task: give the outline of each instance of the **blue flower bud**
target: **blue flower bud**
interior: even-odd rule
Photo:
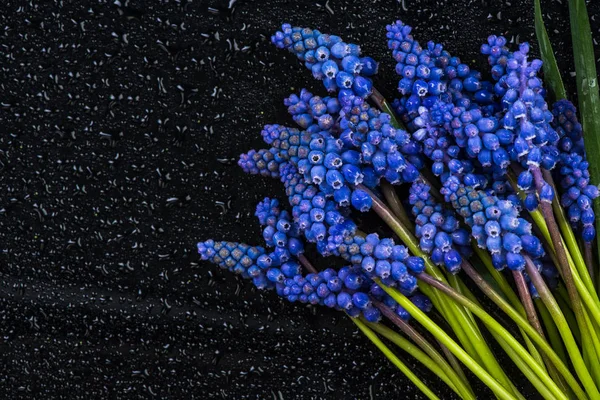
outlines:
[[[358,74],[360,73],[362,69],[362,65],[360,60],[357,56],[350,55],[343,58],[341,64],[345,72],[352,74]]]
[[[506,256],[506,263],[509,268],[510,269],[514,271],[522,271],[524,268],[525,264],[525,260],[523,256],[519,254],[515,253],[507,253]]]
[[[337,73],[335,80],[338,87],[343,88],[349,89],[353,87],[352,86],[354,82],[354,76],[346,72],[342,71],[341,71]]]
[[[462,262],[462,258],[457,250],[452,249],[447,252],[443,253],[443,258],[446,268],[450,273],[455,274],[459,271]]]
[[[369,195],[365,192],[357,189],[352,192],[351,201],[353,207],[362,212],[366,212],[370,209],[372,204],[372,200]]]
[[[539,194],[540,200],[544,202],[550,203],[553,201],[554,197],[554,191],[552,187],[547,183],[544,183]]]

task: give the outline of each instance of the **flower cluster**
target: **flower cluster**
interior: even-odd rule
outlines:
[[[404,319],[408,313],[383,291],[377,282],[397,288],[425,310],[432,306],[428,299],[417,292],[416,277],[425,270],[424,259],[411,256],[406,247],[374,234],[361,234],[351,217],[351,208],[365,212],[373,206],[373,197],[359,188],[361,184],[376,191],[382,178],[393,184],[410,183],[409,202],[420,247],[436,265],[444,266],[451,274],[459,271],[464,257],[471,256],[470,238],[491,254],[494,267],[522,271],[529,256],[548,280],[556,279],[556,269],[546,263],[541,241],[532,234],[531,224],[520,216],[521,205],[534,210],[540,201],[552,201],[553,190],[546,182],[538,182],[540,168],[557,170],[563,191],[562,200],[572,223],[581,225],[585,241],[594,236],[592,202],[599,190],[590,184],[580,130],[572,104],[558,102],[553,113],[549,111],[541,81],[537,76],[542,62],[528,59],[529,47],[522,43],[516,52],[509,51],[505,37],[490,36],[480,51],[487,56],[495,83],[482,80],[481,74],[448,53],[440,44],[429,42],[424,49],[412,36],[410,27],[399,21],[387,27],[388,44],[397,63],[400,97],[393,105],[411,133],[396,127],[394,117],[369,105],[368,98],[375,92],[368,77],[377,72],[377,63],[369,57],[361,57],[359,46],[345,43],[340,37],[286,24],[271,38],[273,43],[294,53],[335,96],[319,97],[304,89],[283,101],[299,129],[267,124],[261,134],[268,148],[242,154],[238,163],[245,172],[281,179],[292,211],[284,211],[277,200],[266,198],[255,208],[267,249],[234,243],[208,241],[198,244],[200,256],[253,280],[258,288],[275,288],[277,293],[289,301],[323,305],[374,321],[380,319],[380,304],[391,308]],[[320,255],[341,257],[350,264],[342,268],[314,272],[303,254],[306,242],[314,243]],[[443,183],[441,193],[451,209],[436,201],[419,171],[427,166]],[[518,187],[529,194],[522,204],[506,180],[510,167],[519,168]],[[461,228],[458,216],[463,217],[468,229]]]
[[[287,49],[298,57],[312,73],[315,78],[323,82],[328,91],[333,92],[340,90],[346,95],[351,94],[364,98],[369,96],[372,92],[372,82],[368,77],[377,73],[378,65],[371,57],[360,57],[360,46],[353,44],[347,44],[338,36],[320,33],[319,31],[306,28],[293,27],[289,24],[282,24],[282,30],[275,33],[270,39],[278,48]]]
[[[431,260],[438,265],[443,265],[451,273],[457,273],[460,269],[462,258],[461,253],[468,257],[471,253],[469,232],[459,227],[459,223],[452,210],[446,209],[434,200],[430,192],[430,187],[422,182],[416,182],[411,185],[409,198],[409,202],[412,206],[411,212],[415,218],[416,227],[415,234],[420,240],[420,248],[431,255]]]
[[[492,86],[489,82],[482,81],[480,73],[472,70],[469,66],[461,62],[458,57],[453,57],[440,45],[430,41],[424,49],[411,35],[412,28],[401,21],[396,21],[395,23],[387,26],[388,47],[392,50],[392,54],[397,63],[396,72],[403,78],[399,81],[398,88],[399,92],[405,96],[424,97],[430,95],[436,96],[448,92],[456,100],[466,97],[485,105],[493,99],[490,90]]]
[[[511,50],[505,37],[492,35],[480,48],[491,69],[491,81],[433,41],[422,47],[412,36],[412,28],[398,20],[387,27],[388,46],[396,63],[399,97],[390,105],[369,79],[379,68],[372,58],[362,56],[358,45],[346,43],[338,36],[285,24],[271,38],[271,43],[294,54],[328,90],[328,96],[315,95],[304,88],[283,101],[297,128],[267,124],[260,134],[268,147],[242,154],[238,162],[244,172],[280,179],[290,206],[282,206],[277,199],[265,198],[255,207],[265,247],[210,240],[197,244],[200,257],[248,279],[259,289],[270,289],[287,301],[323,306],[375,323],[385,316],[424,349],[422,340],[395,316],[409,320],[407,299],[426,313],[433,304],[420,290],[429,295],[459,341],[451,347],[437,327],[418,317],[423,326],[453,352],[480,378],[486,369],[497,384],[489,386],[497,397],[520,397],[518,390],[506,384],[502,370],[487,362],[487,343],[470,334],[478,328],[463,306],[486,322],[507,352],[523,355],[519,369],[551,397],[568,397],[536,361],[507,331],[496,329],[475,300],[465,303],[463,282],[455,276],[461,269],[547,353],[544,362],[560,359],[522,324],[528,323],[507,310],[493,286],[477,271],[478,259],[470,260],[474,248],[483,265],[501,270],[508,269],[516,284],[529,321],[537,320],[535,306],[525,293],[553,305],[552,292],[559,286],[559,265],[569,300],[560,292],[564,315],[549,306],[540,322],[549,323],[548,312],[556,320],[572,319],[567,308],[595,310],[592,240],[595,236],[593,202],[600,194],[599,188],[591,184],[582,133],[573,104],[563,99],[549,107],[540,74],[542,62],[531,57],[527,42]],[[564,323],[545,327],[558,329],[579,379],[590,397],[597,397],[598,391],[586,368],[595,363],[592,339],[578,341]],[[405,244],[380,234],[362,232],[368,220],[355,216],[372,209]],[[470,398],[474,396],[448,365],[447,380],[460,397]],[[569,228],[556,206],[559,201],[583,243],[559,238]],[[344,260],[341,269],[329,262],[324,269],[310,259],[317,255]],[[594,336],[592,319],[574,318],[580,333]],[[500,285],[506,298],[513,298],[501,274],[492,270],[488,275]],[[375,342],[369,328],[390,339],[382,327],[354,321]],[[405,185],[409,195],[401,201],[393,185]],[[535,237],[530,219],[534,221],[548,244]],[[566,380],[574,393],[582,391],[576,378]],[[473,359],[463,358],[455,348],[462,345]],[[478,368],[476,353],[483,354],[486,367]],[[428,350],[432,360],[444,364]],[[568,378],[563,368],[558,372]]]
[[[379,183],[379,179],[384,178],[392,184],[398,184],[406,182],[412,182],[418,177],[420,168],[422,164],[418,149],[407,133],[403,130],[394,128],[391,124],[391,119],[389,115],[369,106],[363,98],[355,98],[343,108],[340,126],[342,130],[340,137],[346,149],[353,149],[354,158],[347,160],[356,165],[363,165],[363,176],[369,177],[366,182],[367,186],[374,187]]]
[[[584,242],[590,242],[594,239],[596,234],[594,225],[595,215],[591,202],[600,195],[598,187],[590,184],[590,175],[583,145],[582,126],[577,120],[575,107],[567,100],[559,100],[553,107],[554,120],[553,125],[557,132],[559,137],[558,149],[560,152],[556,174],[559,183],[562,189],[561,204],[567,211],[569,220],[573,227],[580,230]]]
[[[573,186],[576,177],[586,175],[578,158],[559,156],[557,145],[562,133],[555,131],[552,124],[553,115],[548,109],[541,81],[537,76],[541,66],[540,60],[528,60],[529,46],[521,43],[519,50],[512,52],[506,47],[507,39],[491,35],[481,49],[482,54],[487,55],[495,85],[481,80],[481,76],[444,50],[442,46],[431,42],[423,49],[412,36],[410,27],[399,21],[388,27],[388,45],[397,64],[396,71],[401,77],[398,89],[403,96],[393,104],[412,133],[412,139],[422,145],[422,154],[430,160],[431,171],[441,179],[445,198],[470,227],[477,244],[490,252],[497,268],[508,266],[512,269],[521,270],[524,266],[523,253],[539,260],[543,253],[540,241],[532,235],[529,223],[520,217],[520,201],[507,183],[507,175],[511,166],[522,170],[518,177],[518,187],[526,192],[525,207],[530,210],[537,208],[540,200],[550,202],[554,196],[553,187],[541,179],[540,168],[552,170],[558,161],[570,162],[569,167],[560,169],[567,174],[565,185]],[[571,206],[572,222],[579,222],[584,210],[576,205],[578,197],[585,208],[586,238],[593,235],[593,226],[589,223],[591,211],[587,199],[595,190],[591,188],[584,193],[571,190],[572,198],[562,197]],[[421,218],[427,227],[424,234],[417,218],[417,233],[421,241],[421,249],[434,255],[435,243],[427,239],[432,233],[439,234],[439,228],[433,231],[418,206],[415,216]],[[573,113],[568,113],[563,135],[563,146],[578,142],[577,127],[572,122]],[[441,262],[441,251],[437,251],[437,262]],[[581,184],[586,184],[585,179],[578,179]]]
[[[536,259],[542,257],[545,252],[539,239],[531,234],[532,230],[530,223],[524,219],[519,217],[516,198],[511,196],[514,201],[508,200],[501,200],[496,196],[467,186],[456,177],[452,176],[445,183],[441,191],[445,198],[446,202],[450,203],[465,220],[472,230],[472,235],[480,247],[485,248],[490,252],[494,266],[498,269],[502,269],[507,266],[512,270],[523,270],[525,266],[525,259],[522,252]]]
[[[211,239],[204,242],[200,242],[197,246],[201,259],[209,261],[219,266],[243,277],[247,279],[252,278],[253,282],[257,287],[262,288],[274,287],[266,278],[265,274],[257,267],[256,262],[260,256],[265,255],[265,249],[261,247],[255,247],[241,243],[220,241],[216,242]]]
[[[284,104],[288,107],[288,111],[298,125],[307,131],[313,133],[335,129],[337,117],[341,107],[337,98],[333,97],[327,97],[323,98],[315,96],[306,89],[302,89],[299,95],[293,94],[284,100]]]

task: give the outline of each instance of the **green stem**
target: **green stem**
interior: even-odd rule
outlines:
[[[508,385],[509,380],[505,373],[489,348],[478,327],[473,321],[468,310],[451,301],[446,303],[442,294],[439,301],[436,302],[432,297],[432,301],[436,307],[440,307],[443,315],[447,318],[448,322],[456,333],[459,339],[464,346],[468,348],[469,354],[474,357],[479,358],[481,361],[495,378]],[[404,244],[406,244],[412,253],[417,256],[422,257],[425,262],[427,271],[433,276],[441,281],[445,281],[444,275],[439,270],[431,261],[427,255],[421,251],[418,242],[412,233],[403,225],[402,225],[383,201],[373,194],[368,188],[363,185],[357,185],[358,188],[366,192],[371,198],[373,202],[373,209],[380,217],[399,237]]]
[[[464,372],[460,362],[448,348],[441,342],[436,338],[434,338],[444,354],[446,358],[458,376],[465,382],[469,382]],[[436,308],[433,308],[428,314],[430,315],[432,320],[440,326],[446,331],[451,331],[451,328]],[[468,352],[469,351],[465,349]]]
[[[468,318],[471,322],[472,326],[477,328],[471,334],[473,338],[476,338],[475,343],[478,353],[483,360],[483,363],[489,371],[496,370],[497,378],[506,387],[510,388],[519,399],[525,400],[516,387],[512,383],[512,382],[505,373],[490,348],[486,343],[484,338],[481,334],[477,327],[477,323],[472,313],[468,312],[465,308],[460,310],[464,310],[465,318]],[[451,287],[456,293],[465,294],[468,296],[474,297],[460,279],[456,276],[452,274],[448,274],[448,287]],[[491,331],[492,336],[497,340],[498,336],[495,332]],[[506,353],[510,356],[512,354]]]
[[[521,358],[518,353],[514,351],[499,334],[496,338],[499,344],[519,369],[523,374],[533,385],[541,396],[545,399],[568,399],[566,395],[563,397],[557,397],[548,389],[544,383]]]
[[[589,337],[589,341],[592,345],[588,344],[589,347],[582,349],[587,352],[589,356],[590,369],[593,377],[597,386],[600,384],[600,360],[599,356],[600,352],[600,340],[598,337],[598,332],[593,325],[593,324],[586,309],[584,312],[584,318],[588,329]]]
[[[583,391],[576,379],[565,364],[543,337],[536,331],[522,315],[513,308],[508,303],[500,294],[493,290],[484,279],[474,273],[474,268],[467,262],[463,262],[461,267],[471,278],[476,285],[502,310],[530,337],[539,348],[549,359],[556,368],[559,373],[564,377],[567,383],[580,399],[585,399],[586,397]],[[465,300],[454,295],[455,299],[463,304]]]
[[[436,291],[427,285],[419,283],[419,289],[432,301],[433,305],[439,312],[470,356],[474,358],[479,364],[483,363],[480,355],[475,348],[473,344],[474,340],[470,338],[464,328],[464,323],[459,322],[456,313],[454,312],[455,306],[451,300],[438,291]]]
[[[518,355],[536,374],[552,392],[558,398],[566,398],[566,396],[546,372],[513,336],[483,309],[466,297],[457,292],[444,283],[439,281],[425,273],[416,275],[417,278],[442,291],[467,308],[475,315],[491,330],[498,334]],[[535,337],[539,338],[543,346],[547,348],[549,344],[524,320],[523,327],[528,329]],[[516,320],[523,321],[523,318],[503,300],[504,303],[516,318]]]
[[[422,349],[444,372],[452,382],[453,384],[461,393],[473,396],[473,392],[466,379],[462,381],[452,368],[435,348],[417,331],[408,323],[400,318],[392,309],[381,302],[373,300],[373,305],[379,309],[384,316],[404,333],[408,337]]]
[[[380,284],[382,288],[404,308],[409,312],[409,314],[439,340],[470,370],[484,383],[493,391],[495,395],[501,399],[510,400],[517,400],[514,396],[496,380],[479,364],[468,355],[465,351],[422,311],[417,307],[406,297],[396,290]]]
[[[526,269],[542,300],[548,309],[553,318],[566,346],[567,350],[572,361],[575,370],[588,394],[592,399],[596,399],[600,398],[600,394],[589,372],[585,366],[585,363],[575,341],[570,328],[559,307],[536,267],[528,257],[526,257]]]
[[[460,380],[465,383],[468,388],[472,390],[470,386],[468,378],[466,376],[460,363],[454,355],[447,347],[436,339],[436,342],[442,351],[445,357],[455,373]]]
[[[498,343],[519,369],[523,368],[527,368],[527,371],[523,370],[524,375],[529,376],[530,369],[504,339],[494,331],[490,330],[489,332]],[[482,306],[475,296],[463,282],[457,278],[457,285],[460,289],[458,292],[466,297],[476,305],[482,309]],[[525,400],[511,381],[510,386],[519,398]],[[535,381],[534,386],[538,385],[539,379],[535,375]],[[524,336],[526,341],[530,339],[525,334]],[[534,346],[533,348],[539,356],[537,350]]]
[[[564,297],[560,293],[555,299],[559,306],[575,338],[576,343],[581,347],[581,333],[572,310],[571,306],[568,302],[568,296]]]
[[[577,243],[577,240],[572,230],[571,226],[568,222],[563,209],[560,205],[556,194],[552,203],[552,207],[562,234],[563,239],[567,247],[572,260],[570,260],[576,267],[578,273],[583,282],[585,287],[589,293],[593,295],[596,302],[600,301],[597,295],[592,278],[586,265],[585,260]],[[543,175],[545,180],[551,185],[556,193],[558,193],[552,177],[549,171],[544,171]]]
[[[438,396],[430,390],[428,386],[423,383],[412,371],[409,367],[408,367],[384,344],[370,328],[366,326],[363,322],[356,318],[351,318],[351,319],[363,333],[401,372],[405,375],[431,400],[440,400]]]
[[[565,352],[564,345],[561,340],[560,335],[556,326],[544,303],[538,297],[534,301],[545,328],[550,344],[553,349],[564,363],[568,362],[567,361],[567,356]]]
[[[373,88],[372,93],[370,97],[371,99],[376,105],[379,108],[390,116],[391,122],[390,120],[392,126],[398,129],[407,130],[398,120],[395,115],[395,113],[391,106],[380,92],[375,88]]]
[[[404,208],[393,185],[387,182],[382,181],[380,185],[383,194],[389,207],[394,214],[400,221],[403,225],[407,227],[412,228],[412,224],[413,225],[404,209]]]
[[[559,284],[555,290],[563,301],[564,303],[571,312],[573,311],[572,308],[571,304],[569,303],[569,299],[568,294],[565,287],[561,284],[559,282]]]
[[[456,376],[452,379],[450,377],[444,369],[440,366],[436,360],[431,358],[428,354],[420,349],[410,341],[406,339],[391,329],[380,323],[371,323],[366,321],[361,318],[362,323],[363,322],[373,330],[393,343],[401,349],[412,356],[437,376],[456,393],[464,399],[475,399],[474,394],[464,386],[459,389],[456,385],[454,380],[461,380]],[[451,374],[456,375],[455,372],[450,368]]]
[[[522,317],[526,317],[526,313],[522,303],[504,276],[504,275],[494,268],[489,254],[478,247],[474,241],[472,243],[476,253],[477,254],[495,283],[511,305]],[[542,359],[542,355],[538,351],[534,344],[524,330],[519,327],[520,332],[530,353],[539,363]],[[557,380],[555,376],[551,374],[554,379]],[[562,362],[566,359],[561,358]],[[550,368],[547,363],[545,364]],[[563,387],[560,388],[564,391]]]
[[[401,222],[404,226],[408,227],[412,230],[415,229],[407,214],[401,202],[393,185],[383,181],[382,186],[382,192],[390,209]],[[441,348],[456,372],[466,383],[467,379],[454,356],[443,344],[439,343]],[[473,355],[479,355],[474,348],[467,348],[467,352]],[[476,356],[477,361],[481,359]],[[462,339],[461,342],[463,342],[467,339]],[[470,345],[470,340],[466,342]],[[529,340],[526,336],[525,340]]]

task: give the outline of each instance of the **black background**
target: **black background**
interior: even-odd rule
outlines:
[[[505,34],[509,39],[533,41],[532,1],[476,1],[404,0],[354,1],[182,1],[76,1],[2,1],[0,9],[0,398],[52,399],[145,398],[202,399],[423,398],[355,329],[351,323],[335,312],[284,303],[273,293],[260,294],[250,284],[199,260],[194,244],[209,237],[260,244],[258,224],[253,216],[254,204],[266,195],[283,196],[279,182],[243,174],[235,163],[239,153],[261,146],[260,129],[266,123],[292,124],[281,99],[302,87],[324,92],[294,57],[271,46],[268,37],[285,21],[341,35],[383,63],[376,84],[390,99],[395,93],[394,63],[386,47],[385,24],[400,18],[416,27],[415,34],[422,44],[431,39],[443,42],[452,53],[484,71],[485,60],[477,51],[488,34]],[[546,19],[570,91],[574,91],[566,1],[542,1]],[[595,39],[600,40],[600,6],[589,3]],[[440,388],[432,376],[425,381]],[[441,398],[451,397],[442,387]]]

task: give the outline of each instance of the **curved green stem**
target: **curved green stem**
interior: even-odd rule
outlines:
[[[587,329],[588,327],[589,338],[588,347],[583,349],[588,353],[589,361],[589,368],[597,386],[600,384],[600,364],[599,360],[600,348],[600,340],[598,337],[598,332],[593,325],[593,324],[586,309],[583,314],[585,321]]]
[[[455,306],[450,300],[438,291],[436,291],[427,285],[419,283],[419,288],[422,293],[429,297],[435,307],[454,333],[469,355],[475,359],[479,364],[483,363],[480,355],[476,350],[473,344],[473,340],[467,334],[464,328],[464,324],[459,322],[458,315],[454,312]]]
[[[556,291],[560,294],[555,299],[559,306],[575,338],[576,343],[581,347],[581,333],[578,326],[570,304],[568,302],[568,297],[565,292],[563,295],[560,291]],[[565,287],[559,286],[560,289]]]
[[[405,309],[422,325],[451,351],[459,360],[491,389],[495,395],[502,399],[511,400],[515,400],[515,397],[486,371],[483,367],[472,358],[451,338],[423,312],[410,301],[409,299],[393,288],[389,288],[382,284],[380,284],[384,290]]]
[[[379,108],[390,116],[391,121],[391,125],[395,128],[406,130],[403,124],[397,119],[394,111],[391,106],[382,94],[375,88],[373,88],[370,98],[376,105]]]
[[[491,286],[492,283],[496,284],[502,293],[513,307],[521,316],[526,317],[526,313],[524,308],[516,294],[503,275],[493,267],[489,254],[481,249],[473,243],[476,248],[476,253],[481,255],[483,258],[482,262],[492,278],[492,282],[485,281]],[[534,343],[523,329],[519,327],[520,334],[522,336],[527,348],[536,361],[541,365],[545,363],[548,368],[553,367],[553,365],[548,365],[544,360]],[[551,375],[557,382],[563,391],[566,391],[566,381],[558,382],[562,377],[550,369]],[[467,297],[479,305],[475,298],[468,296]],[[483,280],[484,278],[479,273],[479,278]],[[486,292],[482,289],[484,293]]]
[[[567,361],[567,356],[565,352],[564,345],[561,339],[557,328],[554,322],[545,305],[541,299],[537,298],[534,301],[545,328],[547,335],[549,339],[549,342],[553,349],[564,363],[568,362]]]
[[[546,400],[553,399],[567,399],[567,396],[561,397],[557,397],[548,389],[544,383],[528,365],[522,359],[517,352],[515,352],[512,348],[501,336],[497,336],[496,339],[499,344],[519,369],[523,374],[533,385],[541,396]]]
[[[568,222],[563,209],[560,205],[556,194],[552,202],[552,207],[559,227],[569,252],[572,258],[572,262],[576,267],[579,275],[585,287],[590,294],[592,294],[597,303],[600,301],[596,292],[593,281],[591,277],[584,258],[579,247],[575,236],[569,223]],[[556,193],[558,193],[552,177],[549,171],[543,171],[544,178],[553,188]]]
[[[559,373],[565,378],[566,382],[580,399],[586,399],[585,394],[576,379],[572,374],[569,369],[548,343],[529,323],[522,315],[509,305],[507,301],[489,286],[489,284],[474,272],[474,268],[467,262],[463,262],[462,268],[472,279],[475,284],[502,310],[530,337],[539,348],[549,359],[556,368]],[[454,295],[455,299],[463,304],[466,300]],[[447,290],[447,289],[440,286],[441,289]]]
[[[510,380],[494,356],[468,310],[451,301],[445,304],[442,294],[437,302],[432,297],[432,301],[436,307],[441,307],[441,312],[445,316],[461,342],[468,350],[471,356],[479,359],[493,376],[508,387]],[[445,282],[445,277],[431,261],[427,255],[421,251],[418,242],[412,233],[398,220],[387,206],[365,186],[361,184],[356,187],[366,192],[371,198],[373,202],[373,209],[380,217],[399,237],[415,256],[422,257],[425,262],[427,272],[441,281]]]
[[[442,291],[467,308],[475,315],[491,330],[497,333],[528,365],[552,392],[556,397],[566,399],[566,396],[546,372],[514,337],[502,326],[484,310],[465,296],[458,293],[444,283],[439,281],[425,273],[416,275],[417,278]],[[535,337],[539,338],[541,342],[547,349],[548,343],[525,321],[523,327],[528,329]],[[504,301],[504,302],[519,321],[524,320],[521,316]]]
[[[406,376],[431,400],[440,400],[438,396],[430,390],[428,386],[423,383],[412,371],[409,367],[408,367],[384,344],[370,328],[366,326],[363,322],[356,318],[351,318],[351,319],[371,342],[375,344],[382,353]]]
[[[462,380],[437,350],[418,332],[408,323],[400,318],[391,308],[376,300],[372,300],[373,305],[380,310],[384,317],[385,317],[397,327],[409,338],[427,354],[429,358],[435,362],[443,371],[445,375],[449,378],[458,394],[474,397],[472,389],[469,385],[467,380]],[[384,327],[380,329],[389,329]]]
[[[384,325],[379,323],[371,323],[366,321],[361,318],[361,321],[374,331],[396,345],[402,350],[409,354],[422,364],[442,380],[449,387],[462,398],[475,400],[476,399],[472,391],[468,390],[466,386],[459,388],[455,385],[455,380],[459,377],[455,376],[453,380],[442,367],[439,365],[437,361],[433,359],[427,354],[410,341]],[[452,375],[456,373],[451,369]]]
[[[586,367],[582,356],[576,344],[570,328],[559,307],[536,267],[528,257],[526,257],[526,269],[542,300],[548,309],[553,318],[566,346],[574,367],[579,377],[589,396],[593,399],[600,398],[600,393]]]
[[[403,225],[407,227],[412,228],[412,224],[413,225],[404,209],[396,191],[393,185],[387,182],[382,181],[380,185],[383,194],[386,200],[389,207],[394,214],[400,221]]]

